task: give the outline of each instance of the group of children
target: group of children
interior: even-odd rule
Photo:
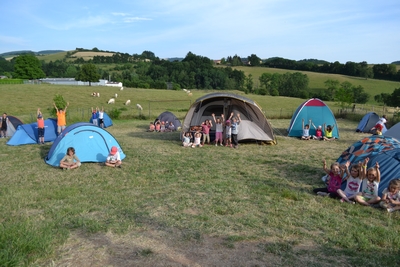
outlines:
[[[378,191],[380,180],[380,175],[379,164],[377,161],[374,166],[367,169],[369,158],[367,158],[361,163],[359,163],[350,165],[350,162],[340,165],[338,162],[331,164],[330,168],[327,168],[325,159],[323,162],[323,168],[327,175],[326,182],[327,186],[323,188],[317,188],[313,189],[314,193],[323,196],[328,196],[334,198],[339,198],[341,202],[354,203],[352,204],[358,203],[365,206],[371,206],[380,205],[378,206],[385,209],[389,212],[392,212],[396,210],[400,210],[400,179],[394,179],[389,182],[389,186],[382,193],[382,198],[378,196]],[[344,190],[341,189],[341,185],[343,181],[347,182],[346,186]]]
[[[150,121],[149,129],[146,131],[151,132],[172,132],[176,130],[175,127],[175,126],[172,121],[170,122],[157,120],[155,123],[151,122]]]
[[[77,168],[81,166],[81,163],[78,157],[75,153],[75,151],[74,147],[69,147],[67,150],[66,154],[61,160],[59,164],[60,168],[64,170],[68,170]],[[106,159],[105,166],[117,168],[121,168],[122,161],[121,160],[119,152],[117,147],[113,146],[109,152],[109,153]]]
[[[93,124],[102,128],[104,128],[104,108],[103,106],[100,110],[97,106],[94,110],[93,106],[91,109],[91,119]]]
[[[317,128],[311,120],[309,120],[309,124],[304,125],[304,119],[302,119],[302,126],[303,132],[301,138],[301,140],[312,140],[310,139],[316,140],[331,141],[336,139],[337,138],[333,136],[333,130],[335,126],[335,125],[324,125],[323,129],[321,125],[320,124]],[[311,135],[310,132],[310,125],[314,126],[315,131],[315,135]]]
[[[213,120],[215,124],[215,141],[214,139],[215,146],[225,146],[234,148],[238,148],[238,140],[239,126],[241,122],[241,118],[239,112],[235,115],[232,111],[229,118],[225,122],[224,115],[225,114],[221,114],[221,117],[216,118],[214,112],[212,115]],[[206,144],[211,144],[210,137],[210,131],[213,125],[211,120],[207,119],[202,123],[200,127],[193,129],[193,137],[192,135],[192,131],[184,132],[182,135],[182,145],[185,147],[201,147]],[[225,128],[225,139],[224,141],[223,134]]]

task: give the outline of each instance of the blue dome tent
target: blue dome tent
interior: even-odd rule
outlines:
[[[371,128],[372,128],[375,126],[379,119],[379,115],[374,112],[369,112],[361,119],[357,127],[356,132],[370,133]],[[386,131],[387,130],[385,124],[382,130],[382,133],[385,133]]]
[[[14,134],[7,143],[7,145],[15,146],[29,144],[37,144],[38,140],[38,133],[37,122],[29,124],[22,124],[18,126]],[[44,121],[45,126],[45,130],[44,141],[47,142],[53,142],[57,137],[57,120],[51,118]]]
[[[303,133],[302,122],[304,118],[304,125],[309,124],[309,119],[317,127],[320,125],[326,124],[326,126],[331,125],[335,125],[332,135],[334,137],[339,138],[339,132],[337,123],[333,113],[327,105],[321,100],[316,98],[312,98],[301,104],[296,110],[292,117],[288,130],[288,136],[295,137],[301,137]],[[310,135],[315,135],[315,129],[310,124]]]
[[[77,155],[81,162],[105,162],[108,154],[112,146],[116,146],[121,156],[121,160],[125,158],[125,155],[116,139],[109,133],[105,130],[90,123],[75,123],[75,124],[68,126],[57,138],[54,142],[45,160],[46,163],[53,166],[59,166],[59,162],[65,155],[68,147],[74,147]]]
[[[105,128],[109,127],[113,125],[111,118],[104,112],[103,115],[103,120],[104,128]],[[89,121],[91,123],[93,123],[93,119],[91,117]],[[99,116],[99,112],[97,112],[97,117]],[[99,123],[98,126],[100,127]]]

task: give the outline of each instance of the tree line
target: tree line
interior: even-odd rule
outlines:
[[[311,91],[308,87],[309,79],[307,75],[299,72],[279,74],[275,73],[263,73],[259,78],[259,85],[254,86],[254,79],[250,73],[247,77],[244,72],[231,67],[243,61],[236,55],[221,62],[227,65],[222,67],[215,67],[214,61],[206,57],[196,55],[190,52],[180,61],[161,60],[149,51],[145,51],[140,55],[132,55],[116,53],[111,57],[103,57],[113,60],[126,62],[122,64],[117,64],[112,68],[103,69],[101,63],[95,64],[98,60],[102,60],[103,56],[95,57],[91,60],[80,63],[63,60],[51,61],[47,63],[39,60],[32,54],[21,55],[11,60],[12,67],[8,65],[7,70],[14,78],[29,79],[35,79],[47,77],[62,78],[69,78],[73,77],[77,80],[92,82],[97,82],[100,78],[104,79],[121,82],[128,87],[164,89],[173,89],[177,90],[185,88],[190,89],[240,90],[246,93],[277,96],[285,96],[303,98],[317,97],[323,100],[338,101],[342,105],[354,103],[366,103],[370,97],[364,90],[363,86],[355,86],[348,82],[339,83],[339,81],[329,80],[325,82],[326,90]],[[394,98],[384,94],[373,97],[376,101],[393,106],[398,106],[393,104]],[[248,64],[252,66],[263,62],[254,54],[248,57]],[[73,55],[67,53],[67,58]],[[0,57],[0,67],[3,61]],[[150,58],[152,60],[144,60]]]

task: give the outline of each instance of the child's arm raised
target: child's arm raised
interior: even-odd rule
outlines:
[[[323,169],[328,175],[330,173],[330,169],[328,169],[326,165],[326,161],[324,158],[323,163]]]
[[[376,177],[378,184],[380,181],[380,175],[379,164],[380,163],[376,162],[375,167],[377,174],[377,179]]]

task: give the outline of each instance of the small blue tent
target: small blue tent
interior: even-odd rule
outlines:
[[[374,112],[369,112],[361,119],[356,129],[356,132],[370,133],[371,128],[372,128],[375,126],[379,119],[379,115]],[[382,130],[382,133],[385,133],[386,131],[387,130],[385,124]]]
[[[18,126],[14,134],[7,143],[7,145],[15,146],[29,144],[37,144],[38,140],[38,133],[37,122],[29,124],[22,124]],[[44,120],[45,128],[45,133],[44,138],[45,142],[53,142],[57,137],[57,120],[52,118]]]
[[[116,146],[121,156],[121,160],[126,157],[117,141],[112,135],[105,130],[90,123],[75,123],[75,124],[68,126],[57,138],[54,142],[45,160],[46,163],[53,166],[58,166],[61,159],[65,156],[66,152],[69,147],[74,147],[77,155],[81,162],[105,162],[108,154],[112,146]]]
[[[104,128],[105,128],[109,127],[113,125],[111,118],[104,112],[103,115],[103,120]],[[92,123],[93,123],[93,121],[92,117],[91,117],[89,122]],[[99,114],[97,111],[97,116],[98,118]],[[98,126],[100,127],[99,123]]]
[[[326,124],[326,126],[331,125],[335,125],[332,135],[334,137],[339,138],[339,133],[338,126],[335,119],[334,115],[328,106],[321,100],[316,98],[313,98],[306,101],[299,106],[294,113],[291,120],[288,130],[288,136],[297,137],[301,137],[303,133],[302,122],[304,118],[304,125],[309,124],[309,120],[317,127],[320,125]],[[315,135],[315,129],[310,124],[310,135]]]

